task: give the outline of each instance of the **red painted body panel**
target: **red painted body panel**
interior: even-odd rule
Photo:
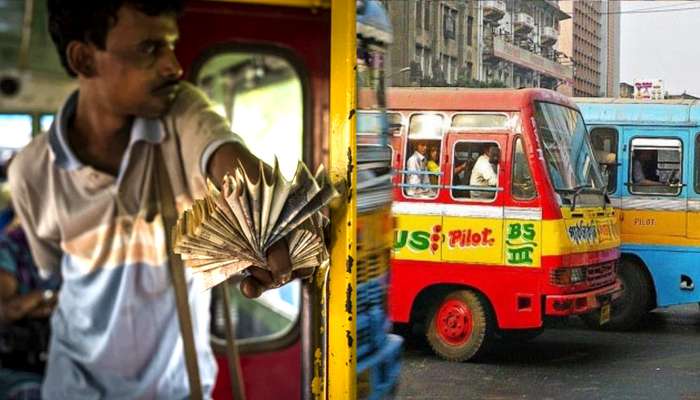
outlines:
[[[499,327],[505,329],[523,329],[540,327],[542,323],[541,290],[542,282],[547,276],[542,269],[476,265],[436,262],[423,262],[403,260],[392,260],[392,268],[390,276],[389,301],[388,305],[390,318],[396,322],[409,322],[411,310],[414,301],[421,291],[435,285],[453,285],[469,286],[484,294],[490,301],[494,309]],[[530,307],[518,311],[518,296],[529,297],[532,302]]]
[[[605,250],[577,253],[555,256],[542,256],[542,265],[545,267],[554,267],[563,266],[568,267],[587,266],[617,260],[620,255],[619,247]]]
[[[301,347],[298,341],[291,346],[278,351],[245,355],[241,355],[241,361],[246,395],[247,399],[264,400],[292,399],[300,397],[301,385],[300,367],[301,361]],[[231,399],[231,388],[227,360],[225,354],[216,354],[219,369],[217,382],[214,389],[213,398],[217,400]],[[265,371],[264,375],[258,372]]]

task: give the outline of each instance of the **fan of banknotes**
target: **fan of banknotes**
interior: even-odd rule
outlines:
[[[210,288],[252,265],[266,269],[266,250],[281,238],[287,240],[293,270],[319,266],[329,258],[322,233],[328,219],[320,211],[338,194],[321,166],[314,177],[303,163],[299,162],[292,181],[285,180],[276,161],[273,168],[266,168],[260,163],[260,178],[254,183],[239,164],[234,172],[225,176],[220,191],[209,181],[208,192],[204,198],[195,200],[192,207],[181,214],[173,231],[173,249],[183,260],[185,265],[202,281],[205,288]]]

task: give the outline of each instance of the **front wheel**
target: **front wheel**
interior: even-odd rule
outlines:
[[[651,309],[653,289],[641,265],[632,261],[627,260],[623,260],[618,271],[618,277],[621,282],[623,291],[622,295],[618,300],[611,304],[610,321],[604,325],[600,325],[600,310],[587,314],[581,316],[584,322],[590,327],[603,330],[610,330],[625,331],[637,328],[643,317]]]
[[[426,329],[426,336],[429,343],[435,353],[446,360],[459,362],[469,360],[482,354],[486,351],[493,336],[494,326],[492,314],[486,301],[478,294],[471,290],[457,290],[444,297],[432,310],[428,317],[428,323]]]

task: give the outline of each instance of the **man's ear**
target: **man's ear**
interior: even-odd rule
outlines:
[[[86,43],[78,41],[71,41],[66,48],[66,54],[68,63],[71,69],[79,76],[89,78],[95,76],[96,72],[95,63],[95,54],[94,47]]]

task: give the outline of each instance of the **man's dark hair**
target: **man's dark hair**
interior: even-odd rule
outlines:
[[[483,145],[482,150],[482,154],[489,154],[491,149],[492,148],[496,148],[496,150],[500,150],[498,147],[498,145],[493,143],[487,143]]]
[[[168,13],[180,14],[184,8],[184,0],[48,0],[48,26],[51,37],[57,49],[62,65],[69,74],[75,78],[76,74],[70,67],[66,55],[66,49],[69,43],[74,40],[93,44],[101,50],[105,49],[107,33],[117,22],[117,12],[123,5],[128,5],[150,16],[156,16]]]

